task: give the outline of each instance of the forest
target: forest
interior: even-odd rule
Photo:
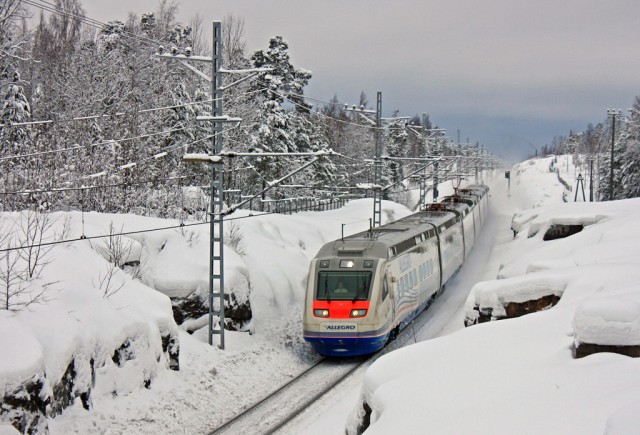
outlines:
[[[636,197],[640,196],[640,96],[636,96],[633,103],[632,107],[625,111],[621,110],[608,110],[607,119],[595,125],[589,123],[583,132],[572,131],[566,136],[555,136],[551,143],[540,148],[542,156],[553,154],[571,155],[585,178],[592,174],[596,193],[594,200],[608,201]],[[613,171],[610,170],[613,155]]]
[[[42,211],[75,210],[138,214],[181,219],[200,219],[207,212],[211,173],[207,164],[184,163],[182,156],[188,153],[211,153],[212,123],[196,119],[212,113],[211,83],[201,77],[212,74],[210,65],[194,64],[201,74],[197,74],[178,61],[157,56],[161,52],[211,56],[210,32],[197,15],[187,23],[177,21],[178,5],[170,0],[161,0],[153,13],[130,14],[121,21],[101,23],[85,16],[80,0],[57,0],[53,3],[38,2],[38,8],[28,0],[1,0],[0,33],[0,87],[3,100],[0,115],[0,191],[0,211],[31,209]],[[229,16],[222,21],[223,68],[230,70],[267,67],[271,70],[229,88],[238,77],[223,75],[224,92],[221,103],[225,114],[243,119],[239,124],[226,125],[222,136],[223,150],[248,153],[307,153],[311,155],[293,158],[264,156],[225,158],[224,180],[227,202],[234,203],[255,194],[305,163],[319,150],[332,150],[336,154],[322,159],[262,195],[251,207],[262,211],[265,202],[290,198],[335,198],[367,193],[352,186],[371,182],[371,165],[375,144],[375,124],[363,113],[372,107],[364,90],[356,106],[349,110],[335,95],[330,101],[311,104],[303,94],[313,73],[291,64],[287,42],[281,35],[270,38],[265,49],[247,54],[244,36],[244,23],[241,17]],[[424,140],[423,130],[432,128],[429,116],[417,116],[384,128],[385,155],[398,158],[423,156],[439,147],[448,152],[443,143]],[[385,164],[383,183],[396,185],[384,195],[402,191],[403,165],[398,160]]]
[[[178,4],[170,0],[160,0],[154,12],[128,15],[121,20],[102,23],[86,16],[80,0],[0,0],[0,96],[3,105],[0,114],[0,211],[32,210],[45,211],[74,210],[137,214],[180,219],[203,219],[207,212],[212,170],[205,164],[184,163],[182,156],[188,153],[211,153],[212,135],[217,134],[223,150],[246,153],[308,153],[298,157],[249,156],[225,158],[224,173],[226,202],[232,204],[255,195],[312,159],[312,154],[325,149],[335,152],[269,190],[246,206],[263,211],[266,202],[295,198],[339,198],[368,193],[355,187],[372,183],[372,159],[375,146],[375,124],[367,114],[373,106],[363,90],[356,105],[348,107],[335,95],[329,102],[315,101],[303,95],[313,73],[291,63],[288,44],[283,35],[266,40],[264,49],[247,54],[242,17],[229,16],[222,19],[223,68],[230,70],[267,67],[271,70],[234,85],[236,76],[224,74],[222,106],[226,115],[243,119],[240,123],[225,125],[223,134],[216,132],[211,122],[196,119],[212,113],[211,84],[202,77],[211,74],[210,65],[194,64],[189,68],[179,61],[158,56],[159,51],[210,57],[212,51],[209,29],[197,15],[187,23],[178,22]],[[609,138],[614,142],[614,199],[638,196],[640,101],[637,97],[630,113],[614,116],[584,131],[554,138],[552,144],[541,147],[543,156],[551,153],[574,154],[578,162],[594,161],[598,200],[611,200]],[[434,129],[428,114],[389,124],[382,130],[386,160],[382,176],[385,197],[400,198],[406,185],[401,182],[416,169],[412,158],[479,151],[478,144],[458,147],[423,133]]]

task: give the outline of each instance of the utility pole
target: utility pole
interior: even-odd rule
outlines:
[[[484,174],[485,166],[484,153],[485,155],[484,145],[481,145],[480,156],[482,160],[481,159],[481,164],[480,181],[483,182],[484,182]]]
[[[475,161],[475,184],[478,184],[479,182],[478,176],[479,170],[479,161],[480,157],[479,152],[479,142],[476,142],[475,151],[476,156]]]
[[[382,181],[382,161],[381,157],[382,153],[382,94],[379,90],[377,93],[376,114],[376,118],[375,122],[376,126],[375,135],[374,181],[374,200],[373,223],[374,228],[381,226],[381,199],[382,191],[381,187]]]
[[[616,116],[618,116],[622,113],[620,109],[608,109],[607,112],[612,118],[612,128],[611,141],[610,164],[610,172],[609,199],[610,201],[614,199],[614,154],[615,132],[615,128]]]
[[[457,132],[458,152],[459,160],[457,164],[458,172],[459,170],[459,179],[460,177],[460,172],[461,174],[464,170],[464,162],[462,158],[463,154],[462,145],[460,137],[460,129],[458,129]],[[458,181],[461,182],[461,179]]]
[[[427,177],[426,176],[426,169],[425,174],[420,176],[420,195],[419,204],[422,204],[422,208],[426,206],[426,195],[427,191],[426,182]],[[422,121],[421,132],[422,130],[421,138],[423,141],[423,148],[425,153],[429,152],[428,151],[427,129],[426,127],[427,121],[427,117],[426,113],[422,113]]]
[[[224,251],[223,247],[224,227],[223,211],[224,207],[224,161],[221,159],[217,169],[215,164],[211,164],[211,186],[210,255],[209,306],[209,344],[213,344],[213,334],[220,335],[219,346],[223,350],[225,346],[224,337],[225,318],[224,295]],[[222,79],[220,70],[222,59],[222,44],[221,21],[213,21],[213,42],[212,65],[213,69],[212,84],[212,116],[221,117],[223,112],[222,89]],[[222,124],[218,122],[212,122],[212,145],[211,154],[215,156],[219,154],[222,148]],[[214,326],[213,316],[217,314],[219,319],[217,330]],[[215,312],[214,299],[218,298],[220,308]],[[215,282],[218,282],[218,292],[215,292]],[[215,233],[216,226],[218,231],[217,237]],[[216,253],[216,243],[218,248]]]
[[[444,135],[444,129],[434,128],[436,129],[427,129],[427,115],[423,113],[421,130],[419,131],[412,128],[412,131],[421,137],[424,148],[425,155],[416,160],[427,159],[433,163],[434,167],[431,179],[437,178],[438,159],[436,149],[438,146],[438,137]],[[420,176],[420,195],[419,204],[426,205],[426,194],[428,191],[426,182],[429,177],[426,174],[426,165],[417,172],[423,172]],[[434,182],[434,194],[437,195],[437,183]]]
[[[589,159],[590,166],[589,183],[589,194],[590,202],[593,202],[593,166],[594,160],[593,156],[590,156]]]
[[[382,94],[379,90],[377,93],[376,107],[375,111],[365,109],[364,105],[357,108],[354,104],[350,109],[346,103],[343,110],[350,111],[354,114],[358,114],[375,127],[374,130],[375,146],[373,164],[373,179],[371,185],[373,192],[374,203],[372,225],[373,228],[381,226],[381,206],[382,184],[382,120]],[[375,122],[365,115],[368,114],[375,114]]]
[[[224,162],[221,153],[223,145],[223,124],[230,122],[241,122],[240,118],[232,118],[223,115],[223,90],[250,78],[255,77],[258,73],[272,70],[268,68],[240,70],[225,70],[221,68],[223,51],[222,40],[222,23],[218,21],[213,21],[213,52],[211,58],[200,56],[192,56],[190,49],[185,50],[185,54],[177,54],[177,49],[172,49],[170,54],[163,54],[164,48],[160,47],[158,56],[177,60],[189,69],[204,79],[211,82],[212,102],[212,116],[197,116],[197,121],[208,121],[212,123],[212,139],[210,155],[186,154],[182,157],[184,162],[203,162],[209,164],[211,169],[210,198],[210,257],[208,302],[209,306],[209,330],[208,335],[209,345],[213,344],[213,335],[220,335],[219,346],[223,350],[225,346],[224,334],[225,318],[224,302],[225,298],[224,285],[224,192]],[[253,73],[224,87],[222,85],[222,72],[236,74]],[[186,61],[198,61],[211,63],[212,69],[212,77],[208,77],[198,69],[191,65]],[[219,300],[219,309],[215,310],[214,298]],[[215,327],[215,319],[216,315],[218,320],[218,328]],[[216,293],[216,283],[218,289]]]
[[[434,162],[433,185],[433,197],[432,199],[435,203],[439,194],[438,186],[439,182],[438,178],[439,162],[437,158],[439,157],[439,141],[436,137],[434,150],[433,154],[436,159]]]
[[[222,148],[222,122],[238,122],[240,119],[230,119],[222,115],[223,111],[222,99],[223,93],[221,72],[222,48],[221,21],[213,21],[213,52],[210,58],[202,56],[192,56],[190,50],[184,54],[177,54],[177,49],[172,49],[170,54],[163,54],[164,48],[160,47],[158,56],[162,57],[176,59],[186,67],[204,79],[211,82],[212,102],[212,116],[198,116],[197,121],[210,121],[212,125],[212,142],[209,156],[191,155],[182,156],[184,162],[203,162],[209,164],[211,172],[210,193],[210,257],[208,302],[209,306],[209,326],[208,337],[209,345],[213,344],[213,334],[220,335],[219,347],[224,350],[224,325],[225,321],[224,304],[224,258],[223,239],[224,235],[223,220],[224,197],[223,186],[224,166],[223,159],[219,155]],[[213,77],[209,77],[191,65],[186,61],[198,61],[211,63]],[[214,302],[215,298],[219,299],[219,308],[216,312]],[[218,317],[219,328],[215,328],[214,316]],[[216,282],[219,290],[215,292]]]

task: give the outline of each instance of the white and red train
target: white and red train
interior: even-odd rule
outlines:
[[[475,243],[488,212],[488,186],[472,185],[458,191],[457,195],[445,197],[438,203],[428,205],[426,209],[391,223],[324,244],[311,262],[307,286],[303,324],[304,339],[310,343],[318,353],[327,356],[351,356],[373,353],[379,350],[431,303],[462,264]]]

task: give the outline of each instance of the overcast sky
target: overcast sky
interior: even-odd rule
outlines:
[[[426,113],[456,141],[459,128],[462,141],[481,142],[495,154],[512,161],[520,160],[551,141],[554,135],[567,135],[570,129],[584,130],[587,124],[605,121],[607,108],[628,109],[640,91],[640,0],[235,0],[181,0],[179,19],[185,22],[198,12],[206,24],[232,14],[244,19],[248,53],[267,47],[270,36],[281,35],[289,42],[291,56],[295,66],[311,70],[314,76],[304,94],[327,102],[335,93],[342,102],[357,103],[360,92],[364,91],[374,106],[376,92],[381,91],[385,116],[397,109],[403,116]],[[157,0],[82,0],[87,16],[102,21],[116,19],[125,20],[129,11],[140,13],[156,10]]]

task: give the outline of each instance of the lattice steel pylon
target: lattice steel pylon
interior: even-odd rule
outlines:
[[[223,90],[254,77],[259,73],[271,71],[273,68],[259,68],[232,70],[222,68],[222,23],[218,21],[213,21],[213,52],[211,57],[195,56],[188,52],[179,55],[175,49],[171,54],[163,53],[164,49],[160,47],[158,56],[177,60],[186,67],[204,79],[211,82],[212,96],[212,111],[211,116],[197,116],[195,120],[212,122],[212,140],[211,149],[208,155],[197,154],[184,154],[183,161],[210,164],[211,176],[210,215],[210,255],[209,288],[208,300],[209,304],[209,344],[213,344],[213,335],[220,335],[219,348],[224,349],[225,306],[224,275],[224,215],[229,213],[234,207],[225,210],[224,191],[223,129],[224,123],[232,123],[241,122],[241,118],[233,118],[223,114]],[[211,63],[212,67],[212,77],[209,77],[198,69],[190,65],[188,61]],[[222,87],[222,73],[235,74],[251,74]]]
[[[432,201],[436,203],[439,193],[439,179],[438,175],[439,167],[439,161],[435,159],[433,167],[433,190]],[[439,142],[436,138],[435,145],[433,150],[433,154],[436,158],[440,155],[439,150]]]
[[[213,344],[213,334],[220,335],[219,348],[224,349],[225,306],[224,301],[224,251],[223,247],[224,229],[223,211],[224,207],[224,161],[220,158],[220,162],[211,164],[211,182],[210,255],[209,306],[209,344]],[[222,117],[223,111],[223,101],[222,78],[220,70],[222,59],[222,45],[221,22],[214,20],[213,25],[212,82],[212,117]],[[221,121],[212,121],[212,142],[211,155],[218,156],[223,146],[222,125]],[[218,328],[215,327],[215,316],[218,316]],[[219,303],[216,311],[216,299]]]
[[[373,222],[373,227],[375,228],[381,226],[381,212],[382,180],[382,161],[381,157],[382,153],[382,94],[379,90],[377,93],[376,115],[375,146],[374,173],[374,187],[373,191],[374,199]]]

